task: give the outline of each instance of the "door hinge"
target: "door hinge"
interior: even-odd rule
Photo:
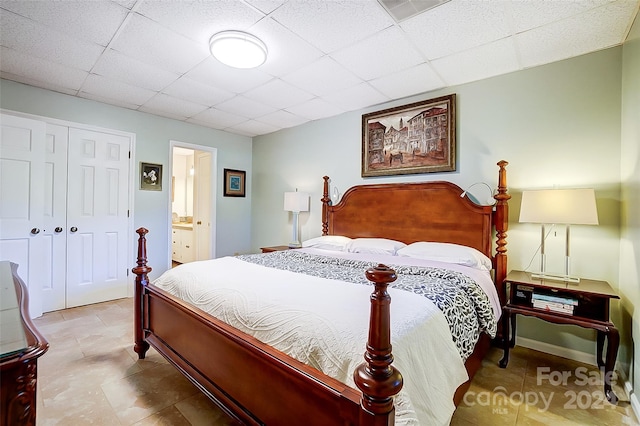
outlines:
[[[131,157],[131,151],[129,151],[128,156],[129,160]]]
[[[130,217],[130,210],[127,210],[127,217]]]
[[[127,274],[127,278],[129,275],[129,269],[126,270]]]

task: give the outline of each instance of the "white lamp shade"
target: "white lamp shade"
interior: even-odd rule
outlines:
[[[543,190],[523,191],[522,196],[521,208],[519,222],[547,224],[565,224],[598,225],[598,218],[596,205],[595,192],[593,189],[551,189],[549,190]]]
[[[309,210],[309,200],[310,196],[308,193],[300,192],[285,192],[284,197],[284,211],[301,212],[305,212]]]

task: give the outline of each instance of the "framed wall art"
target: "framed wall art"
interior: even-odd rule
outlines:
[[[456,153],[456,117],[455,94],[454,94],[362,115],[362,177],[367,177],[437,172],[455,171]]]
[[[160,164],[156,164],[141,162],[140,165],[140,189],[145,190],[162,191],[162,170],[163,166]]]
[[[245,171],[229,169],[224,168],[224,189],[223,196],[240,197],[245,197],[245,193],[246,183],[245,181],[246,173]]]

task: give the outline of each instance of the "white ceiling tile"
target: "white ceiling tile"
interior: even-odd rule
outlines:
[[[135,110],[139,107],[139,105],[133,104],[120,99],[115,99],[107,97],[100,96],[96,94],[84,92],[80,91],[78,94],[79,97],[103,103],[125,108]]]
[[[235,96],[234,93],[221,89],[209,86],[188,78],[186,77],[182,77],[164,89],[163,92],[169,95],[182,98],[183,99],[189,99],[195,102],[203,105],[212,106],[218,103],[222,102]]]
[[[444,87],[444,83],[428,64],[422,64],[415,67],[401,71],[395,74],[372,80],[368,83],[390,99],[398,99],[412,95],[426,92]]]
[[[354,43],[394,24],[393,20],[376,0],[334,0],[330,1],[289,1],[275,11],[271,16],[286,27],[296,33],[324,52],[329,53]]]
[[[106,99],[111,99],[116,100],[130,104],[139,106],[143,104],[156,94],[156,92],[146,89],[135,87],[122,82],[98,75],[90,74],[82,87],[81,92],[91,94],[102,97]]]
[[[535,66],[577,56],[593,51],[617,45],[623,42],[628,28],[630,12],[637,9],[637,3],[629,1],[617,1],[573,17],[516,35],[522,63],[524,67]]]
[[[253,136],[271,133],[280,129],[275,126],[257,121],[253,120],[248,120],[248,121],[232,126],[227,129],[237,131],[247,136],[253,137]]]
[[[260,86],[245,93],[244,96],[248,97],[257,101],[276,108],[281,109],[307,101],[313,98],[313,95],[278,79],[274,79]]]
[[[260,68],[248,69],[239,69],[230,67],[222,64],[212,57],[209,57],[184,75],[187,77],[207,85],[215,87],[236,93],[242,93],[266,83],[274,77],[260,70]]]
[[[446,80],[447,85],[457,85],[515,71],[520,68],[513,39],[511,38],[506,38],[501,40],[432,61],[431,64],[436,71]]]
[[[475,1],[453,0],[428,11],[415,16],[399,24],[418,49],[422,51],[430,60],[451,54],[490,42],[511,35],[510,27],[505,7],[506,2],[500,1]]]
[[[78,92],[75,90],[67,88],[51,83],[33,79],[25,76],[21,74],[18,75],[10,73],[4,71],[0,71],[0,78],[40,88],[46,89],[57,92],[75,96]]]
[[[152,112],[152,113],[161,112],[170,114],[175,117],[179,117],[182,119],[188,118],[206,110],[209,107],[163,94],[158,94],[145,103],[139,108],[141,111]]]
[[[91,72],[114,79],[119,80],[132,85],[156,91],[160,91],[180,76],[178,74],[144,63],[113,50],[109,49],[104,53]]]
[[[292,106],[285,109],[292,113],[309,119],[310,120],[315,120],[337,115],[345,112],[345,110],[327,102],[324,100],[319,98],[315,98],[311,100],[298,105]]]
[[[283,4],[284,4],[286,0],[244,0],[249,4],[259,10],[264,14],[268,14],[272,12]]]
[[[28,19],[10,12],[3,11],[0,15],[0,44],[13,50],[28,53],[33,56],[70,67],[89,71],[104,49],[99,45],[74,38],[66,35]]]
[[[252,119],[268,114],[277,110],[276,108],[269,106],[245,97],[240,95],[216,105],[216,109]]]
[[[320,50],[314,47],[292,32],[271,18],[265,18],[250,28],[249,32],[262,40],[267,47],[268,53],[266,62],[258,69],[272,75],[281,75],[292,71],[308,64],[320,58],[323,54]]]
[[[239,1],[219,0],[215,1],[189,0],[179,1],[144,1],[136,11],[173,31],[191,39],[205,44],[208,50],[208,42],[212,35],[223,30],[237,30],[244,31],[265,15]]]
[[[209,56],[208,46],[205,41],[201,44],[195,43],[183,36],[171,31],[160,25],[142,16],[134,14],[117,38],[112,44],[112,48],[130,57],[138,59],[142,62],[159,67],[166,70],[181,74],[186,72]]]
[[[283,80],[302,89],[319,96],[337,91],[344,88],[351,87],[361,82],[361,80],[329,57],[326,56],[313,63],[282,77]]]
[[[509,5],[513,16],[515,27],[515,31],[518,33],[554,22],[586,11],[610,2],[610,0],[592,0],[570,1],[528,0],[530,1],[511,1]]]
[[[385,102],[387,102],[391,99],[377,91],[367,83],[362,83],[355,86],[345,89],[341,91],[324,97],[324,99],[330,103],[334,103],[345,110],[350,111]]]
[[[186,121],[197,123],[206,123],[214,126],[217,128],[225,128],[247,121],[247,118],[234,114],[219,110],[215,108],[210,108],[192,117]]]
[[[0,56],[2,59],[2,71],[16,75],[20,75],[32,81],[37,81],[48,84],[55,87],[64,88],[72,92],[78,91],[89,73],[85,71],[65,66],[31,56],[1,46],[0,51]]]
[[[268,124],[274,126],[278,128],[287,128],[296,126],[304,123],[310,120],[309,119],[296,115],[287,111],[279,110],[272,113],[263,116],[256,120],[257,121]]]
[[[413,48],[404,35],[397,27],[391,27],[380,32],[367,39],[339,51],[332,53],[331,57],[337,62],[364,80],[368,80],[390,74],[423,63],[424,59],[418,51]]]
[[[128,12],[127,9],[113,2],[107,1],[85,1],[77,0],[55,1],[9,1],[3,0],[1,4],[3,9],[9,10],[77,39],[89,41],[106,47],[116,30],[123,22]]]

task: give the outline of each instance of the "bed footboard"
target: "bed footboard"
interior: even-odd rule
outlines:
[[[135,351],[142,360],[151,345],[228,414],[244,424],[255,425],[299,424],[324,426],[335,425],[384,426],[393,425],[395,416],[393,398],[402,388],[402,376],[391,364],[393,360],[391,351],[388,284],[396,279],[394,271],[382,265],[368,270],[365,275],[376,285],[371,298],[371,314],[368,340],[364,357],[365,361],[354,373],[355,383],[362,393],[304,364],[174,297],[149,283],[147,275],[152,269],[146,265],[146,229],[141,228],[136,231],[139,235],[135,286]]]

